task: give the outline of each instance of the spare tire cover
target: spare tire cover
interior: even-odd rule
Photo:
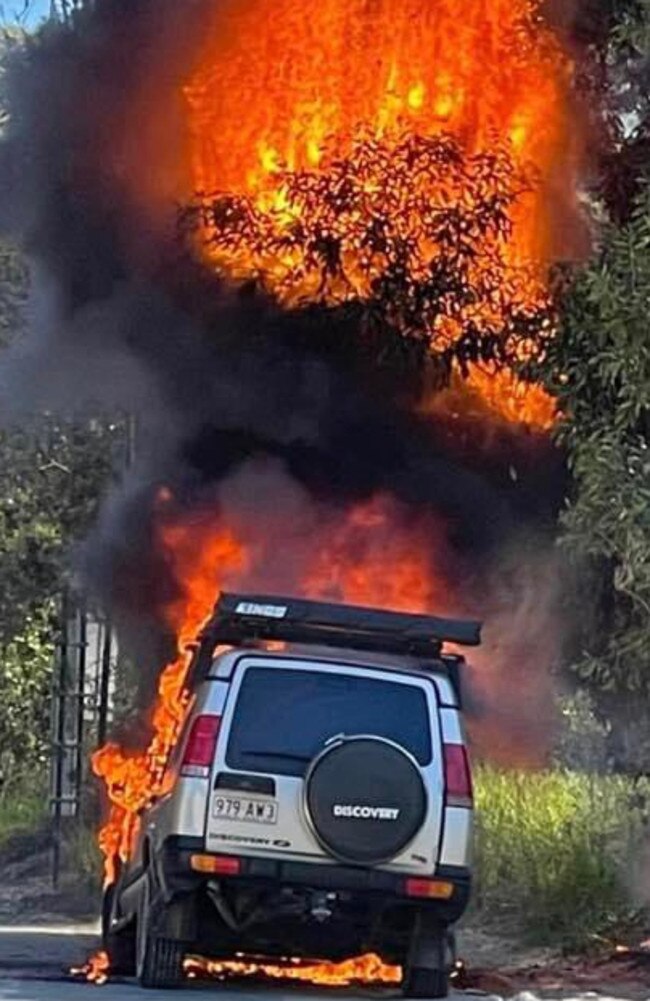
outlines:
[[[375,864],[393,859],[410,843],[424,822],[426,811],[426,793],[417,765],[400,747],[383,739],[363,736],[343,739],[327,748],[313,762],[306,780],[306,808],[315,833],[323,848],[338,859],[353,863]]]

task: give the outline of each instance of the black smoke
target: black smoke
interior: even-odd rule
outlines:
[[[193,259],[179,235],[178,218],[189,196],[177,166],[186,126],[181,93],[212,0],[100,0],[77,13],[69,25],[49,25],[10,57],[7,75],[9,121],[0,148],[0,225],[23,246],[32,263],[35,285],[32,327],[27,343],[9,365],[5,396],[32,406],[120,406],[137,415],[137,459],[120,490],[107,500],[100,525],[83,550],[87,586],[123,626],[125,640],[138,648],[136,620],[158,628],[157,612],[175,588],[153,544],[152,512],[160,485],[168,486],[189,516],[252,461],[272,461],[314,505],[342,511],[379,493],[390,495],[415,517],[432,513],[445,523],[455,581],[467,580],[463,611],[490,615],[493,576],[504,552],[511,554],[523,536],[548,545],[565,489],[562,459],[546,438],[527,429],[454,416],[432,420],[418,406],[446,378],[419,342],[406,343],[393,332],[369,328],[359,307],[281,309],[252,287],[227,288]],[[161,631],[154,646],[156,663],[171,638]],[[277,500],[270,494],[258,502],[272,508]],[[132,581],[137,581],[139,600],[134,604]]]

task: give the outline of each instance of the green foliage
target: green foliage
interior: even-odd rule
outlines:
[[[618,0],[614,5],[613,13],[616,20],[610,38],[610,43],[615,52],[626,51],[629,56],[645,57],[650,51],[650,0]]]
[[[48,707],[51,668],[55,646],[57,605],[71,563],[70,550],[87,530],[115,463],[115,449],[124,447],[124,424],[118,420],[110,422],[103,419],[58,419],[42,413],[25,426],[0,428],[0,687],[0,790],[15,785],[21,775],[44,766],[49,734]],[[22,311],[30,283],[25,261],[12,245],[0,241],[0,350],[22,335]],[[0,40],[0,87],[6,56],[19,41],[5,33]],[[0,123],[3,116],[0,92]]]
[[[645,181],[626,225],[610,226],[603,235],[603,245],[597,259],[578,279],[565,306],[561,333],[549,351],[547,380],[551,390],[557,397],[564,415],[557,437],[566,450],[573,477],[573,496],[562,517],[563,543],[591,574],[600,603],[586,623],[578,675],[598,687],[650,691],[650,406],[650,340],[648,330],[650,299],[650,183]]]
[[[24,260],[12,246],[7,244],[0,244],[0,346],[8,343],[20,327],[24,296],[28,283],[28,276]]]
[[[81,881],[91,893],[101,887],[103,870],[103,856],[99,847],[96,824],[74,822],[66,833],[64,844],[63,861],[65,866],[72,875],[77,885]]]
[[[650,783],[639,784],[620,777],[597,777],[561,771],[542,773],[506,772],[482,767],[476,775],[478,813],[476,906],[482,916],[493,921],[510,920],[537,944],[560,944],[572,948],[585,946],[591,937],[616,929],[619,934],[639,918],[639,905],[631,895],[634,873],[650,816]]]
[[[21,624],[19,633],[2,647],[0,657],[0,688],[3,694],[3,710],[0,714],[0,788],[14,789],[27,771],[44,771],[49,730],[48,726],[50,675],[53,653],[51,621],[47,602],[42,607],[29,614]]]
[[[44,821],[47,813],[47,796],[44,782],[37,776],[31,776],[29,782],[23,779],[20,783],[9,786],[0,791],[0,848],[13,837],[34,833]]]
[[[56,618],[60,596],[71,562],[70,549],[86,532],[115,463],[114,452],[123,442],[123,427],[119,423],[59,421],[44,416],[28,430],[9,430],[0,433],[0,544],[0,686],[3,696],[0,717],[0,783],[13,781],[15,770],[31,769],[44,762],[49,735],[48,710],[50,675],[56,640]]]
[[[584,688],[580,687],[572,694],[563,696],[557,700],[561,716],[561,723],[555,741],[553,758],[559,767],[574,771],[604,773],[608,770],[608,725],[597,715],[595,702]]]
[[[45,417],[27,429],[0,432],[0,467],[5,471],[0,487],[0,539],[4,556],[0,574],[0,635],[12,635],[33,601],[35,590],[42,596],[60,590],[63,552],[87,530],[96,507],[99,491],[110,474],[113,457],[114,439],[120,434],[118,426],[95,421],[90,422],[58,421]]]

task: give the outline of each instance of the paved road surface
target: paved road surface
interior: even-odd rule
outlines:
[[[5,1001],[149,1001],[182,1001],[184,996],[190,1001],[213,1001],[296,1001],[333,1001],[333,997],[341,1001],[349,1001],[354,995],[344,992],[323,994],[315,992],[303,993],[265,988],[229,988],[207,985],[180,991],[143,991],[135,986],[123,984],[107,984],[100,988],[92,985],[51,982],[8,980],[0,980],[0,1000]],[[396,995],[375,994],[363,995],[364,999],[371,997],[395,997]]]
[[[398,991],[377,989],[364,991],[340,990],[323,992],[315,988],[311,990],[244,984],[238,985],[194,984],[181,991],[146,992],[129,983],[109,983],[101,987],[64,978],[62,970],[83,960],[97,945],[96,925],[63,928],[23,927],[0,927],[0,1001],[181,1001],[185,998],[191,1001],[289,1001],[393,1001],[400,996]],[[550,996],[561,1001],[621,1001],[632,998],[636,1001],[650,1001],[650,992],[627,992],[621,987],[621,996],[610,990],[598,993],[557,992]],[[458,1001],[492,1001],[488,995],[468,992],[454,996]],[[519,995],[515,1001],[539,1001],[537,995],[527,992]]]
[[[0,1001],[148,1001],[180,1001],[185,996],[191,1001],[198,1001],[202,997],[206,999],[216,998],[220,1001],[330,1001],[334,998],[349,1001],[354,998],[393,998],[392,994],[383,995],[378,993],[355,995],[350,992],[339,992],[326,994],[256,988],[227,989],[223,987],[203,987],[180,993],[176,991],[143,992],[134,986],[109,984],[99,989],[90,985],[55,982],[0,980]],[[614,997],[590,993],[582,995],[562,995],[563,1001],[620,1001]],[[487,995],[456,995],[456,1001],[472,1001],[492,1001]],[[536,996],[525,992],[512,1001],[537,1001]]]
[[[96,950],[99,943],[98,922],[84,925],[48,926],[0,926],[0,979],[14,972],[16,976],[22,975],[23,971],[53,977],[59,975],[62,969],[83,963],[85,958]]]

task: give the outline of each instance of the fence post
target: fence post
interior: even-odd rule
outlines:
[[[54,756],[53,783],[51,803],[53,814],[52,879],[53,886],[56,890],[59,884],[61,857],[62,825],[63,772],[65,756],[65,731],[66,693],[68,673],[68,659],[69,597],[66,590],[62,595],[58,669],[52,693],[52,703],[55,710],[53,717],[53,732]]]
[[[109,691],[111,668],[112,638],[112,627],[111,620],[107,619],[105,623],[101,657],[101,670],[99,690],[97,741],[99,748],[104,745],[107,737],[109,702]]]

